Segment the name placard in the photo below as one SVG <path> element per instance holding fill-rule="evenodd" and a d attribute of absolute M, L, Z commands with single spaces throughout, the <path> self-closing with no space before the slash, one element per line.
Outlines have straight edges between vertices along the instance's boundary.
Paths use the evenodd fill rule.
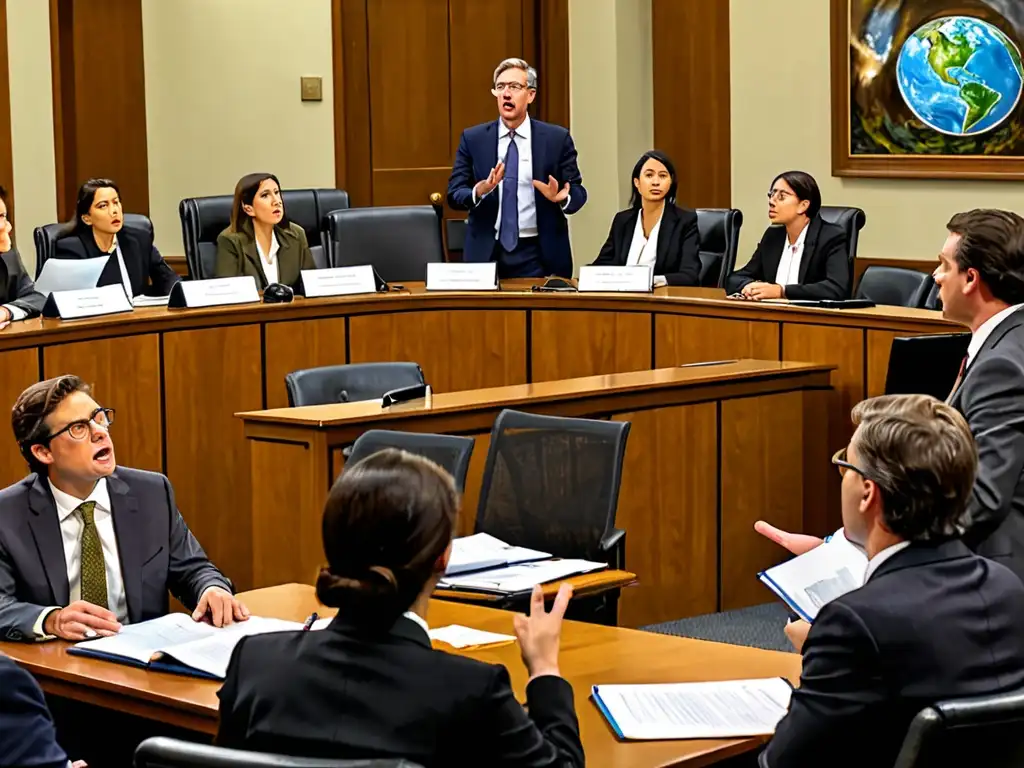
<path fill-rule="evenodd" d="M 133 308 L 121 283 L 103 287 L 53 292 L 49 294 L 42 312 L 45 317 L 69 320 L 126 312 L 131 312 Z"/>
<path fill-rule="evenodd" d="M 372 293 L 378 291 L 373 268 L 370 264 L 357 266 L 309 270 L 300 270 L 300 281 L 297 292 L 310 298 Z"/>
<path fill-rule="evenodd" d="M 169 308 L 191 308 L 259 302 L 260 298 L 254 276 L 245 276 L 193 281 L 178 281 L 172 288 L 168 304 Z"/>
<path fill-rule="evenodd" d="M 630 266 L 581 266 L 578 281 L 578 291 L 583 292 L 652 292 L 653 267 L 648 265 L 632 265 Z"/>
<path fill-rule="evenodd" d="M 487 290 L 497 290 L 497 262 L 483 262 L 481 263 L 427 263 L 426 290 L 466 291 Z"/>

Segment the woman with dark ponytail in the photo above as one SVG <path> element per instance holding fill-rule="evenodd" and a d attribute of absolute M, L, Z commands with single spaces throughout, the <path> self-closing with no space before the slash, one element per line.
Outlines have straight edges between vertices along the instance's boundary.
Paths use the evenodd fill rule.
<path fill-rule="evenodd" d="M 343 759 L 403 757 L 428 768 L 467 766 L 584 766 L 584 757 L 570 684 L 560 677 L 558 665 L 559 629 L 572 591 L 564 586 L 547 614 L 539 587 L 534 593 L 529 616 L 515 616 L 514 627 L 530 677 L 526 690 L 529 715 L 515 699 L 506 668 L 432 649 L 425 622 L 430 596 L 447 567 L 459 501 L 452 478 L 434 462 L 390 448 L 347 468 L 332 487 L 324 511 L 322 528 L 327 565 L 321 571 L 316 584 L 319 601 L 338 610 L 338 615 L 324 631 L 276 633 L 246 638 L 236 646 L 220 696 L 219 745 L 294 755 Z"/>

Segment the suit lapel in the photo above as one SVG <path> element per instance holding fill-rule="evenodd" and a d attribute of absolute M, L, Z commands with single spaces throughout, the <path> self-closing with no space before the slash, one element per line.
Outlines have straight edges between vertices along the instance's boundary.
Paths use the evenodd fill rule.
<path fill-rule="evenodd" d="M 142 559 L 144 555 L 142 544 L 144 539 L 143 520 L 138 511 L 138 500 L 130 494 L 128 485 L 118 477 L 116 471 L 107 481 L 115 533 L 120 561 L 122 579 L 124 586 L 129 620 L 134 623 L 141 620 L 142 612 Z"/>
<path fill-rule="evenodd" d="M 963 385 L 978 359 L 988 353 L 1006 334 L 1024 323 L 1024 309 L 1018 309 L 1002 321 L 988 336 L 965 370 L 948 400 L 949 405 L 960 410 L 960 395 Z"/>
<path fill-rule="evenodd" d="M 544 171 L 548 167 L 544 141 L 542 139 L 542 133 L 541 128 L 537 121 L 531 118 L 531 136 L 532 172 L 534 180 L 539 180 L 546 184 L 548 180 L 548 174 Z M 535 189 L 535 196 L 539 202 L 546 199 Z M 538 206 L 538 214 L 540 209 Z"/>
<path fill-rule="evenodd" d="M 66 606 L 70 601 L 70 591 L 62 537 L 56 505 L 48 489 L 45 478 L 37 476 L 29 493 L 29 513 L 28 520 L 55 604 Z"/>
<path fill-rule="evenodd" d="M 660 225 L 656 249 L 656 260 L 654 274 L 665 275 L 665 267 L 669 246 L 674 234 L 675 229 L 680 221 L 673 204 L 666 203 Z"/>
<path fill-rule="evenodd" d="M 816 216 L 809 224 L 805 240 L 798 277 L 800 283 L 804 285 L 810 263 L 815 254 L 817 240 L 820 232 L 821 224 L 821 218 Z"/>

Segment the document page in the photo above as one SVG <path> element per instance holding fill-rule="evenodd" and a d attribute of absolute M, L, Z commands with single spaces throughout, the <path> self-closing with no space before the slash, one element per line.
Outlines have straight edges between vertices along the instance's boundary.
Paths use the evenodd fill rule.
<path fill-rule="evenodd" d="M 516 638 L 510 635 L 489 632 L 458 625 L 450 625 L 443 627 L 431 629 L 428 634 L 431 640 L 443 642 L 457 649 L 498 645 L 502 645 L 515 642 Z"/>
<path fill-rule="evenodd" d="M 637 685 L 609 685 L 593 686 L 593 699 L 621 738 L 632 740 L 731 738 L 771 734 L 788 707 L 792 689 L 786 681 L 780 678 L 696 683 Z"/>
<path fill-rule="evenodd" d="M 547 560 L 521 564 L 459 576 L 447 576 L 440 581 L 441 585 L 453 588 L 471 589 L 510 594 L 532 589 L 535 585 L 542 584 L 579 574 L 604 569 L 608 566 L 604 563 L 573 559 Z"/>
<path fill-rule="evenodd" d="M 162 655 L 171 658 L 184 665 L 216 676 L 221 679 L 225 677 L 231 656 L 236 644 L 246 636 L 274 632 L 302 630 L 302 624 L 270 618 L 251 617 L 246 621 L 233 624 L 227 627 L 213 629 L 211 633 L 200 639 L 173 646 L 160 648 Z"/>
<path fill-rule="evenodd" d="M 480 533 L 454 539 L 451 556 L 446 571 L 446 575 L 452 575 L 530 561 L 543 560 L 551 557 L 550 553 L 524 548 L 512 546 L 497 538 L 485 533 Z"/>
<path fill-rule="evenodd" d="M 796 613 L 809 622 L 814 621 L 821 607 L 837 597 L 862 586 L 868 563 L 867 555 L 840 535 L 836 535 L 831 540 L 803 554 L 759 574 L 760 580 L 782 598 Z"/>
<path fill-rule="evenodd" d="M 218 631 L 210 625 L 193 621 L 188 614 L 173 613 L 159 618 L 135 624 L 125 625 L 117 635 L 76 643 L 75 648 L 122 657 L 144 663 L 148 663 L 154 654 L 160 650 L 203 638 Z"/>

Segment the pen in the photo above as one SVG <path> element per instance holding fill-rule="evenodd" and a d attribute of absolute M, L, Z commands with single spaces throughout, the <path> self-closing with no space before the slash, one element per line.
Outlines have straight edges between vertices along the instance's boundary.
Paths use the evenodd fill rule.
<path fill-rule="evenodd" d="M 304 624 L 302 631 L 309 631 L 314 623 L 318 620 L 318 616 L 317 612 L 313 612 L 307 619 Z"/>

